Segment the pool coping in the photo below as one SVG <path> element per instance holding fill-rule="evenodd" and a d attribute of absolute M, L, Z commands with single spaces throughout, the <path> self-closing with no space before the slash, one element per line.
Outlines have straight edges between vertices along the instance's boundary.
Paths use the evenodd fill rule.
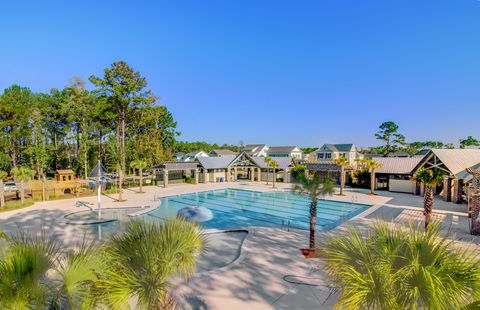
<path fill-rule="evenodd" d="M 98 209 L 92 209 L 85 207 L 88 210 L 82 210 L 68 213 L 60 217 L 66 224 L 71 225 L 93 225 L 112 222 L 119 221 L 118 219 L 114 219 L 86 220 L 70 220 L 66 218 L 66 217 L 71 215 L 89 211 L 94 212 L 98 211 Z M 138 208 L 147 210 L 142 210 L 126 215 L 132 217 L 134 217 L 142 215 L 152 211 L 160 207 L 161 203 L 157 207 L 143 206 L 134 206 L 116 207 L 112 207 L 102 208 L 101 211 L 112 210 L 121 210 Z"/>

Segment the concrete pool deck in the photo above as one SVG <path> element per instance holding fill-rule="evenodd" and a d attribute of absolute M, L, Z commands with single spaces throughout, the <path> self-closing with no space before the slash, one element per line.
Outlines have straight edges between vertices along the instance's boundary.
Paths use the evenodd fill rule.
<path fill-rule="evenodd" d="M 173 282 L 173 292 L 186 309 L 331 309 L 337 298 L 328 287 L 328 277 L 322 273 L 322 262 L 318 260 L 306 260 L 300 253 L 299 249 L 306 247 L 308 240 L 307 231 L 286 231 L 279 228 L 249 228 L 238 258 L 225 258 L 225 266 L 216 269 L 202 268 L 187 282 L 178 280 Z M 74 207 L 77 200 L 92 202 L 95 209 L 96 197 L 83 197 L 79 199 L 70 199 L 35 203 L 32 207 L 0 213 L 0 229 L 12 234 L 20 227 L 32 233 L 40 232 L 42 227 L 59 240 L 66 246 L 74 246 L 85 233 L 85 228 L 78 225 L 67 225 L 63 220 L 63 216 L 68 213 L 88 209 Z M 333 196 L 328 199 L 369 204 L 373 206 L 349 221 L 338 227 L 333 232 L 342 231 L 351 224 L 365 229 L 379 218 L 403 224 L 413 221 L 422 221 L 423 197 L 379 191 L 377 196 L 367 195 L 367 190 L 347 189 L 345 196 Z M 168 188 L 150 186 L 144 188 L 145 194 L 138 194 L 130 189 L 124 192 L 125 202 L 116 202 L 112 199 L 104 196 L 102 200 L 102 207 L 107 208 L 146 206 L 153 206 L 158 203 L 153 197 L 168 196 L 224 188 L 236 188 L 263 191 L 271 191 L 273 187 L 257 182 L 233 182 L 191 185 L 183 184 L 172 185 Z M 457 205 L 436 199 L 434 204 L 435 216 L 444 222 L 444 230 L 454 233 L 454 238 L 462 241 L 469 245 L 480 245 L 480 239 L 469 235 L 466 214 L 466 205 Z M 310 277 L 317 286 L 287 283 L 284 278 L 291 279 L 297 277 Z M 292 185 L 279 183 L 276 190 L 287 190 Z M 225 245 L 234 239 L 218 238 Z M 222 252 L 210 252 L 210 256 L 223 256 Z M 319 239 L 326 235 L 320 234 Z"/>

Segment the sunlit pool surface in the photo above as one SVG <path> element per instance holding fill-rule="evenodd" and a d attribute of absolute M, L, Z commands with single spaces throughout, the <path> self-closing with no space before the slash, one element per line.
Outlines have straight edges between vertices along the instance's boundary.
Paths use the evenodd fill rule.
<path fill-rule="evenodd" d="M 160 207 L 142 215 L 135 217 L 149 221 L 159 221 L 164 219 L 176 217 L 179 210 L 186 207 L 201 207 L 209 209 L 214 216 L 200 223 L 204 228 L 227 229 L 256 226 L 257 227 L 269 227 L 299 229 L 309 229 L 309 207 L 310 201 L 307 197 L 290 192 L 262 192 L 234 189 L 217 190 L 172 196 L 161 198 Z M 320 200 L 317 207 L 317 229 L 325 231 L 333 228 L 367 209 L 370 205 L 328 200 Z M 103 210 L 101 216 L 107 218 L 112 215 L 117 221 L 102 224 L 88 225 L 90 231 L 114 232 L 122 229 L 127 221 L 133 218 L 127 215 L 139 210 L 131 209 Z M 88 211 L 70 215 L 81 219 L 95 218 L 96 212 Z"/>

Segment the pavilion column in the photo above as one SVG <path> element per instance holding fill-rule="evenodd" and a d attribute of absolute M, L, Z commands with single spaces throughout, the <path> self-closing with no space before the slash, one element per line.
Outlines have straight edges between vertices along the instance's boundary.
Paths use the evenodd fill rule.
<path fill-rule="evenodd" d="M 231 173 L 231 169 L 229 168 L 226 169 L 225 182 L 229 182 L 231 181 L 230 177 Z"/>
<path fill-rule="evenodd" d="M 163 170 L 163 182 L 164 188 L 167 188 L 168 186 L 168 170 Z"/>
<path fill-rule="evenodd" d="M 305 169 L 304 172 L 305 177 L 308 178 L 309 178 L 309 173 L 311 172 L 307 169 Z"/>
<path fill-rule="evenodd" d="M 257 172 L 257 181 L 260 182 L 261 180 L 261 168 L 256 168 Z"/>
<path fill-rule="evenodd" d="M 194 170 L 194 174 L 195 174 L 194 176 L 195 180 L 195 184 L 198 184 L 199 182 L 199 170 L 198 168 Z"/>
<path fill-rule="evenodd" d="M 420 182 L 416 181 L 415 182 L 414 191 L 414 195 L 418 195 L 416 196 L 420 195 L 420 192 L 421 186 Z"/>
<path fill-rule="evenodd" d="M 289 177 L 289 172 L 286 168 L 284 171 L 284 176 L 283 180 L 285 180 L 282 182 L 286 183 L 289 183 L 290 182 Z"/>
<path fill-rule="evenodd" d="M 208 169 L 203 169 L 204 177 L 204 183 L 208 183 L 209 182 L 209 178 Z"/>
<path fill-rule="evenodd" d="M 237 167 L 234 167 L 234 181 L 237 181 Z"/>
<path fill-rule="evenodd" d="M 464 186 L 463 181 L 455 178 L 454 180 L 453 191 L 453 195 L 452 200 L 453 202 L 458 204 L 462 203 L 462 199 L 463 187 Z"/>
<path fill-rule="evenodd" d="M 250 181 L 252 181 L 253 183 L 254 179 L 255 168 L 249 168 L 250 172 Z"/>
<path fill-rule="evenodd" d="M 448 202 L 452 200 L 452 184 L 451 179 L 449 176 L 445 176 L 443 182 L 443 200 Z"/>

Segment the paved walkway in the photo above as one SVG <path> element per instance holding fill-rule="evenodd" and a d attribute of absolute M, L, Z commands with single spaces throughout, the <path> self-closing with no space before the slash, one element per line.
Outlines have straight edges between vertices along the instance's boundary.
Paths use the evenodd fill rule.
<path fill-rule="evenodd" d="M 213 268 L 208 263 L 202 264 L 195 275 L 187 282 L 177 280 L 173 282 L 174 293 L 187 309 L 330 309 L 337 299 L 336 294 L 332 295 L 327 283 L 328 278 L 322 271 L 322 263 L 317 260 L 305 260 L 298 249 L 306 247 L 308 240 L 307 231 L 289 231 L 273 228 L 249 228 L 247 236 L 218 237 L 218 247 L 211 249 L 209 257 L 224 257 L 222 268 Z M 42 227 L 59 239 L 67 246 L 74 246 L 85 233 L 88 238 L 98 238 L 88 228 L 64 224 L 63 217 L 66 213 L 83 210 L 74 206 L 77 199 L 62 200 L 38 203 L 31 207 L 15 211 L 0 213 L 0 228 L 11 234 L 19 227 L 34 233 L 40 232 Z M 334 196 L 329 199 L 370 204 L 374 206 L 331 232 L 337 233 L 352 225 L 365 229 L 379 219 L 405 224 L 411 221 L 423 221 L 422 208 L 423 202 L 421 197 L 411 195 L 382 192 L 375 196 L 368 195 L 366 190 L 348 189 L 345 196 Z M 165 189 L 160 187 L 145 187 L 146 194 L 138 194 L 131 190 L 126 190 L 124 197 L 128 200 L 120 203 L 103 196 L 103 208 L 121 207 L 152 206 L 158 203 L 154 198 L 164 196 L 231 187 L 263 191 L 274 190 L 263 183 L 237 182 L 192 185 L 178 184 Z M 436 199 L 434 207 L 436 217 L 444 222 L 444 231 L 455 232 L 454 238 L 462 240 L 469 245 L 480 244 L 480 239 L 469 235 L 466 214 L 466 205 L 457 205 Z M 235 251 L 235 243 L 241 255 L 226 255 L 222 252 L 227 246 L 228 242 Z M 95 204 L 96 196 L 78 199 Z M 278 184 L 277 190 L 289 189 L 289 184 Z"/>

